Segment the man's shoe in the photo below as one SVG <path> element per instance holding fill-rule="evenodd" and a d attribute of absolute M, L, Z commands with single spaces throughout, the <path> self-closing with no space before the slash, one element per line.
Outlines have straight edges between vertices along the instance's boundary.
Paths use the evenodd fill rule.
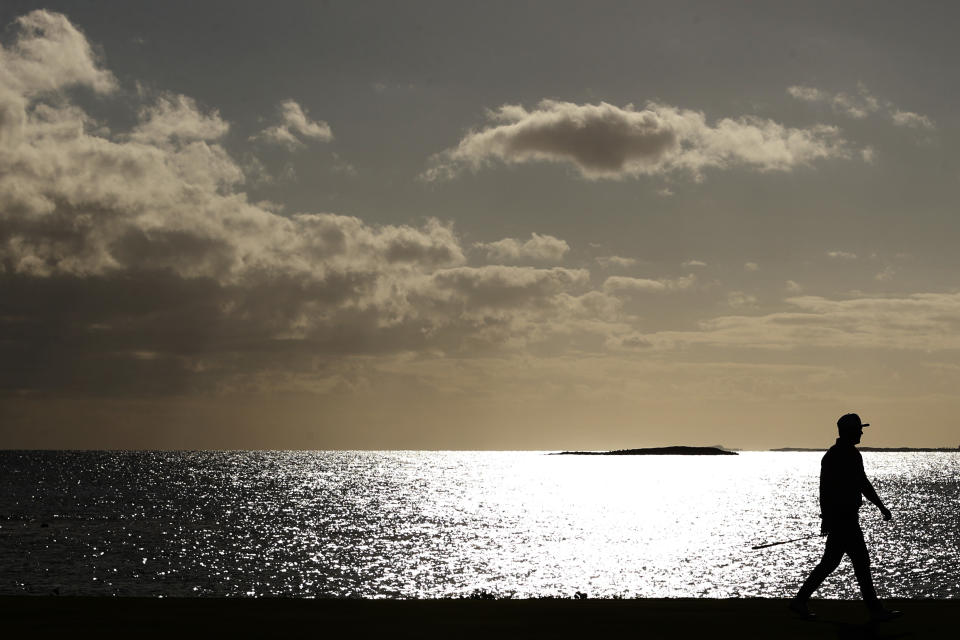
<path fill-rule="evenodd" d="M 806 601 L 801 600 L 794 598 L 788 606 L 789 609 L 803 619 L 811 620 L 817 617 L 809 609 Z"/>
<path fill-rule="evenodd" d="M 895 610 L 889 610 L 884 608 L 880 608 L 871 611 L 870 617 L 873 622 L 886 622 L 900 617 L 903 615 L 901 611 Z"/>

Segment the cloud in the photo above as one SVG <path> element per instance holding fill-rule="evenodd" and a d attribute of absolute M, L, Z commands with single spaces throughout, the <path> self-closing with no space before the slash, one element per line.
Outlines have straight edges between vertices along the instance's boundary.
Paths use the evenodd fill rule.
<path fill-rule="evenodd" d="M 509 238 L 489 243 L 477 242 L 474 246 L 485 251 L 488 259 L 511 262 L 521 261 L 527 259 L 546 262 L 559 262 L 569 250 L 569 245 L 564 240 L 548 235 L 542 235 L 533 232 L 531 238 L 525 241 Z"/>
<path fill-rule="evenodd" d="M 862 119 L 879 110 L 879 104 L 876 98 L 863 89 L 858 96 L 853 96 L 841 92 L 834 95 L 832 101 L 835 107 L 849 116 L 856 119 Z"/>
<path fill-rule="evenodd" d="M 737 308 L 744 308 L 755 307 L 758 301 L 756 296 L 739 291 L 731 291 L 727 297 L 727 303 L 730 307 Z"/>
<path fill-rule="evenodd" d="M 882 282 L 886 282 L 890 281 L 894 278 L 897 271 L 894 267 L 890 266 L 886 266 L 883 270 L 879 272 L 874 276 L 875 280 Z"/>
<path fill-rule="evenodd" d="M 693 259 L 685 261 L 680 265 L 686 268 L 695 267 L 706 267 L 707 263 L 696 259 Z"/>
<path fill-rule="evenodd" d="M 495 265 L 480 267 L 462 267 L 440 270 L 432 275 L 429 282 L 429 294 L 448 301 L 450 294 L 471 309 L 482 308 L 499 308 L 521 306 L 540 306 L 553 295 L 584 287 L 589 283 L 589 272 L 585 270 L 574 270 L 561 268 L 541 269 Z"/>
<path fill-rule="evenodd" d="M 9 140 L 15 134 L 19 144 L 5 146 L 0 154 L 0 258 L 4 273 L 28 276 L 106 276 L 124 271 L 163 270 L 184 278 L 209 278 L 225 286 L 268 277 L 304 277 L 322 281 L 333 271 L 434 268 L 464 263 L 463 251 L 451 227 L 430 220 L 421 228 L 399 225 L 369 226 L 355 218 L 330 214 L 303 214 L 286 217 L 249 202 L 240 188 L 245 180 L 242 169 L 217 141 L 230 126 L 214 111 L 204 111 L 188 96 L 168 94 L 137 108 L 137 123 L 130 132 L 112 135 L 95 127 L 85 112 L 60 96 L 48 101 L 6 70 L 26 68 L 21 57 L 29 57 L 31 78 L 57 77 L 64 58 L 90 52 L 90 47 L 62 15 L 36 12 L 16 23 L 21 28 L 14 46 L 2 51 L 6 63 L 0 94 L 16 98 L 14 117 L 0 122 L 0 135 Z M 93 58 L 69 61 L 72 69 L 88 70 L 82 78 L 95 87 L 111 77 Z M 46 42 L 41 57 L 30 44 L 37 22 L 56 25 L 55 34 L 72 36 Z"/>
<path fill-rule="evenodd" d="M 294 100 L 289 99 L 282 102 L 279 107 L 280 113 L 280 122 L 264 129 L 250 140 L 258 139 L 270 143 L 285 146 L 291 150 L 305 146 L 304 138 L 320 142 L 330 142 L 333 138 L 333 134 L 329 125 L 323 121 L 314 121 L 309 118 L 306 111 Z"/>
<path fill-rule="evenodd" d="M 787 93 L 798 100 L 814 103 L 827 103 L 836 111 L 844 114 L 855 119 L 861 119 L 880 110 L 880 103 L 861 83 L 856 94 L 849 94 L 844 92 L 830 93 L 813 87 L 801 86 L 792 86 L 787 88 Z"/>
<path fill-rule="evenodd" d="M 356 176 L 358 172 L 355 166 L 343 159 L 335 152 L 331 154 L 334 163 L 332 169 L 334 172 L 342 175 L 352 177 Z"/>
<path fill-rule="evenodd" d="M 908 111 L 894 110 L 891 115 L 894 124 L 898 126 L 931 130 L 936 128 L 934 122 L 927 116 Z"/>
<path fill-rule="evenodd" d="M 141 107 L 139 114 L 139 123 L 130 134 L 130 139 L 140 143 L 153 144 L 162 144 L 174 139 L 184 142 L 217 140 L 225 135 L 229 129 L 229 124 L 222 119 L 216 110 L 204 114 L 194 100 L 184 95 L 163 95 L 152 105 Z"/>
<path fill-rule="evenodd" d="M 478 170 L 494 161 L 510 164 L 545 162 L 570 164 L 586 179 L 615 179 L 687 171 L 698 177 L 704 169 L 741 166 L 760 171 L 788 171 L 824 158 L 850 156 L 847 145 L 836 128 L 823 125 L 802 129 L 787 127 L 771 120 L 751 116 L 721 119 L 711 126 L 703 113 L 654 103 L 639 111 L 631 105 L 622 108 L 606 103 L 584 105 L 545 99 L 530 111 L 519 105 L 505 105 L 490 113 L 488 126 L 470 132 L 454 147 L 434 156 L 422 178 L 428 181 L 451 178 L 464 169 Z"/>
<path fill-rule="evenodd" d="M 729 315 L 703 321 L 696 331 L 663 331 L 637 335 L 664 350 L 694 345 L 782 350 L 819 348 L 842 349 L 876 349 L 929 352 L 960 348 L 960 293 L 921 293 L 899 297 L 857 297 L 845 299 L 831 299 L 818 296 L 797 296 L 786 299 L 790 310 L 761 315 Z"/>
<path fill-rule="evenodd" d="M 785 283 L 785 289 L 787 292 L 795 295 L 803 291 L 803 286 L 796 282 L 792 280 L 787 280 Z"/>
<path fill-rule="evenodd" d="M 760 267 L 758 263 L 754 262 L 746 262 L 744 265 L 744 270 L 750 272 L 754 272 L 759 271 Z"/>
<path fill-rule="evenodd" d="M 849 252 L 836 250 L 827 252 L 827 256 L 834 259 L 849 260 L 854 260 L 858 257 L 856 253 Z"/>
<path fill-rule="evenodd" d="M 637 264 L 637 259 L 629 258 L 618 256 L 602 256 L 595 259 L 598 264 L 605 269 L 614 268 L 627 268 Z"/>
<path fill-rule="evenodd" d="M 603 285 L 603 290 L 608 293 L 659 292 L 667 292 L 685 290 L 691 288 L 696 282 L 696 275 L 690 274 L 686 276 L 674 279 L 650 279 L 619 276 L 611 276 L 606 279 Z"/>
<path fill-rule="evenodd" d="M 13 41 L 7 46 L 0 45 L 0 150 L 14 147 L 22 141 L 29 102 L 41 96 L 57 93 L 72 87 L 85 87 L 99 94 L 109 94 L 117 88 L 116 80 L 112 73 L 101 68 L 83 34 L 62 15 L 41 10 L 37 10 L 14 20 Z"/>
<path fill-rule="evenodd" d="M 818 102 L 828 100 L 828 96 L 816 88 L 801 86 L 792 86 L 787 88 L 787 93 L 797 99 L 809 102 Z"/>
<path fill-rule="evenodd" d="M 825 104 L 830 106 L 834 111 L 855 119 L 863 119 L 874 114 L 880 114 L 887 118 L 896 126 L 931 130 L 936 128 L 935 122 L 927 116 L 899 109 L 891 101 L 883 101 L 872 95 L 866 87 L 861 83 L 854 94 L 843 92 L 829 92 L 806 86 L 790 86 L 786 92 L 793 97 L 804 102 Z M 865 154 L 865 160 L 869 162 L 872 157 L 872 150 L 868 158 Z"/>
<path fill-rule="evenodd" d="M 109 93 L 116 89 L 117 83 L 112 73 L 100 67 L 99 63 L 84 35 L 63 15 L 42 10 L 36 10 L 15 20 L 16 35 L 11 46 L 0 50 L 0 82 L 7 91 L 18 93 L 23 98 L 32 98 L 43 93 L 60 90 L 70 86 L 85 86 L 99 93 Z"/>

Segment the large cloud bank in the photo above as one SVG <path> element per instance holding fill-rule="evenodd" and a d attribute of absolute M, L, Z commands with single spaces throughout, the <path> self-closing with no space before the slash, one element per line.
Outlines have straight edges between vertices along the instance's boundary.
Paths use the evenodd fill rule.
<path fill-rule="evenodd" d="M 199 385 L 217 389 L 238 375 L 261 371 L 323 371 L 338 356 L 411 351 L 439 353 L 518 347 L 617 308 L 616 301 L 590 290 L 589 273 L 577 269 L 467 264 L 463 245 L 452 227 L 434 219 L 419 225 L 370 225 L 357 218 L 321 212 L 283 216 L 250 202 L 243 190 L 245 174 L 221 143 L 231 128 L 219 113 L 183 95 L 156 95 L 135 108 L 136 123 L 128 130 L 113 132 L 91 118 L 73 99 L 77 91 L 92 91 L 108 101 L 119 88 L 115 77 L 98 61 L 85 37 L 62 15 L 37 10 L 19 19 L 0 55 L 0 325 L 9 339 L 0 348 L 4 363 L 0 390 L 121 389 L 175 392 Z M 305 138 L 329 139 L 329 126 L 309 119 L 302 107 L 291 101 L 283 104 L 281 121 L 266 136 L 293 147 Z M 534 234 L 526 243 L 502 241 L 486 247 L 496 257 L 562 258 L 568 246 L 554 237 Z"/>
<path fill-rule="evenodd" d="M 544 99 L 531 111 L 519 105 L 505 105 L 489 114 L 490 124 L 468 134 L 454 147 L 435 156 L 431 166 L 422 176 L 427 180 L 450 178 L 464 168 L 476 170 L 494 160 L 512 165 L 533 162 L 552 162 L 572 165 L 587 179 L 618 179 L 684 170 L 698 175 L 705 169 L 741 166 L 760 171 L 786 171 L 825 158 L 849 156 L 847 145 L 836 128 L 823 125 L 806 128 L 791 128 L 771 120 L 756 117 L 724 118 L 711 125 L 702 112 L 653 103 L 638 111 L 631 105 L 622 108 L 606 103 L 584 105 Z"/>

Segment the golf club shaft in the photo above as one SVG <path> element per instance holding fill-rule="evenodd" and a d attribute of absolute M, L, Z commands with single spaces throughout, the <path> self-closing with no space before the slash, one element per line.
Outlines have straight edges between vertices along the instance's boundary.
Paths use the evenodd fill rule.
<path fill-rule="evenodd" d="M 750 547 L 755 550 L 760 549 L 786 544 L 799 541 L 810 539 L 819 536 L 816 534 L 811 534 L 811 535 L 789 540 L 763 544 Z"/>

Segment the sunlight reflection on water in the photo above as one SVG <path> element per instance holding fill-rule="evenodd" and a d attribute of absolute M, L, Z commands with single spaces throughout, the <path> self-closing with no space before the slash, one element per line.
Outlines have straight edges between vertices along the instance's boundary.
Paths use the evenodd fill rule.
<path fill-rule="evenodd" d="M 0 593 L 45 593 L 57 587 L 62 594 L 434 597 L 466 595 L 476 589 L 518 597 L 587 593 L 592 597 L 783 597 L 792 595 L 823 549 L 821 538 L 756 551 L 750 545 L 805 536 L 818 530 L 816 495 L 820 453 L 745 452 L 735 457 L 639 457 L 555 456 L 529 452 L 0 452 L 14 488 L 0 499 Z M 958 453 L 864 453 L 866 469 L 897 519 L 883 524 L 871 504 L 861 514 L 880 594 L 888 597 L 958 597 Z M 851 569 L 845 562 L 818 594 L 830 597 L 859 597 Z"/>

